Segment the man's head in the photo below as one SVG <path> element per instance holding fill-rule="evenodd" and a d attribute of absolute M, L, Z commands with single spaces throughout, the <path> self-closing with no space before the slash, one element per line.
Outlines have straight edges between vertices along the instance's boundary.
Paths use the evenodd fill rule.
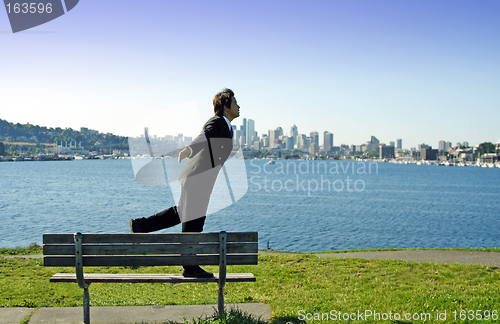
<path fill-rule="evenodd" d="M 239 116 L 239 107 L 234 96 L 234 92 L 231 90 L 226 88 L 220 92 L 216 94 L 213 100 L 214 108 L 214 113 L 219 116 L 226 116 L 230 121 L 235 118 Z"/>

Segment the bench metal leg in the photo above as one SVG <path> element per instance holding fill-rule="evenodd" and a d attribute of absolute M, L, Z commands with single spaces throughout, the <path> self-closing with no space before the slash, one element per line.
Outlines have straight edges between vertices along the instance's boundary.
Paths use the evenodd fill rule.
<path fill-rule="evenodd" d="M 222 286 L 220 289 L 219 287 L 218 302 L 218 308 L 219 316 L 221 317 L 223 316 L 225 311 L 224 310 L 224 294 Z"/>
<path fill-rule="evenodd" d="M 218 284 L 219 288 L 218 303 L 218 307 L 219 317 L 225 317 L 224 302 L 224 291 L 223 291 L 226 281 L 226 267 L 227 263 L 226 256 L 226 248 L 227 234 L 224 230 L 219 233 L 220 252 L 219 250 L 219 277 Z"/>
<path fill-rule="evenodd" d="M 86 288 L 84 289 L 83 300 L 83 311 L 84 309 L 83 320 L 84 324 L 90 324 L 90 314 L 89 295 L 88 288 Z"/>

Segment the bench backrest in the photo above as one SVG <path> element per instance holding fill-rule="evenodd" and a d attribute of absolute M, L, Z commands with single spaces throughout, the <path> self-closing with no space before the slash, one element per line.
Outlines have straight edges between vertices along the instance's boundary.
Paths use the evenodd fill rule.
<path fill-rule="evenodd" d="M 219 255 L 225 255 L 225 265 L 252 265 L 257 264 L 258 256 L 258 232 L 222 232 L 220 233 L 180 233 L 132 234 L 43 234 L 43 244 L 44 266 L 75 266 L 75 258 L 81 253 L 82 266 L 159 266 L 182 265 L 221 265 Z"/>

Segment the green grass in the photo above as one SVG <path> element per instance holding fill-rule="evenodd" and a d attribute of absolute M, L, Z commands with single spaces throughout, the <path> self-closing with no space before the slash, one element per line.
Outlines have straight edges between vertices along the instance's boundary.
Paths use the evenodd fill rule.
<path fill-rule="evenodd" d="M 269 252 L 289 254 L 305 254 L 336 253 L 359 252 L 387 251 L 414 250 L 456 250 L 469 251 L 492 252 L 500 252 L 500 248 L 494 247 L 488 248 L 430 248 L 426 249 L 422 248 L 405 249 L 401 248 L 390 248 L 368 249 L 347 250 L 329 251 L 309 253 L 295 252 L 272 250 L 259 250 L 265 252 Z M 42 247 L 35 243 L 31 243 L 28 247 L 6 248 L 0 248 L 0 256 L 11 255 L 19 255 L 42 254 L 43 252 Z"/>
<path fill-rule="evenodd" d="M 269 304 L 273 312 L 272 324 L 298 323 L 332 323 L 337 321 L 300 321 L 299 314 L 321 314 L 335 311 L 354 313 L 358 311 L 373 310 L 379 313 L 430 313 L 434 317 L 437 311 L 447 311 L 448 320 L 438 323 L 473 323 L 478 321 L 459 320 L 453 321 L 451 311 L 486 310 L 500 312 L 500 269 L 490 266 L 455 264 L 420 263 L 396 260 L 378 260 L 319 258 L 310 254 L 286 255 L 260 255 L 258 266 L 228 266 L 228 272 L 253 272 L 257 279 L 256 283 L 227 283 L 225 291 L 225 303 L 263 302 Z M 42 259 L 0 258 L 0 307 L 31 307 L 82 306 L 82 291 L 75 283 L 50 283 L 49 278 L 56 272 L 74 272 L 74 267 L 60 268 L 42 267 Z M 106 284 L 94 283 L 89 288 L 92 306 L 121 306 L 217 304 L 217 285 L 208 283 L 166 284 Z M 179 273 L 182 267 L 126 268 L 121 267 L 115 268 L 104 267 L 100 268 L 86 268 L 86 272 L 155 273 Z M 216 319 L 209 319 L 195 324 L 224 323 Z M 350 322 L 353 323 L 375 323 L 373 319 Z M 206 266 L 206 270 L 218 272 L 217 267 Z M 420 323 L 421 321 L 406 321 L 402 320 L 397 323 Z"/>
<path fill-rule="evenodd" d="M 237 309 L 230 309 L 225 312 L 227 313 L 220 316 L 217 311 L 214 315 L 209 317 L 196 319 L 192 322 L 185 321 L 181 324 L 189 323 L 196 324 L 264 324 L 267 323 L 252 315 Z M 164 324 L 178 324 L 178 322 L 169 321 Z"/>
<path fill-rule="evenodd" d="M 43 252 L 42 247 L 36 243 L 32 243 L 27 247 L 7 248 L 0 248 L 0 256 L 17 255 L 25 255 L 38 254 L 42 254 Z"/>
<path fill-rule="evenodd" d="M 391 251 L 414 250 L 449 250 L 466 251 L 489 252 L 500 252 L 500 248 L 494 247 L 488 248 L 388 248 L 370 249 L 346 250 L 332 251 L 314 252 L 314 254 L 318 254 L 327 253 L 329 254 L 334 253 L 340 253 L 359 252 L 363 252 L 386 251 Z"/>

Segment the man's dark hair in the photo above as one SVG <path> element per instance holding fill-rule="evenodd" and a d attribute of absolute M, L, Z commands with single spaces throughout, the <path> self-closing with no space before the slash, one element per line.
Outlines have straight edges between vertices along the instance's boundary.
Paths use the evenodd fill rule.
<path fill-rule="evenodd" d="M 214 109 L 214 113 L 219 116 L 223 116 L 224 112 L 224 107 L 226 107 L 230 108 L 232 101 L 233 96 L 234 98 L 234 93 L 231 89 L 225 88 L 220 92 L 216 94 L 213 100 Z"/>

